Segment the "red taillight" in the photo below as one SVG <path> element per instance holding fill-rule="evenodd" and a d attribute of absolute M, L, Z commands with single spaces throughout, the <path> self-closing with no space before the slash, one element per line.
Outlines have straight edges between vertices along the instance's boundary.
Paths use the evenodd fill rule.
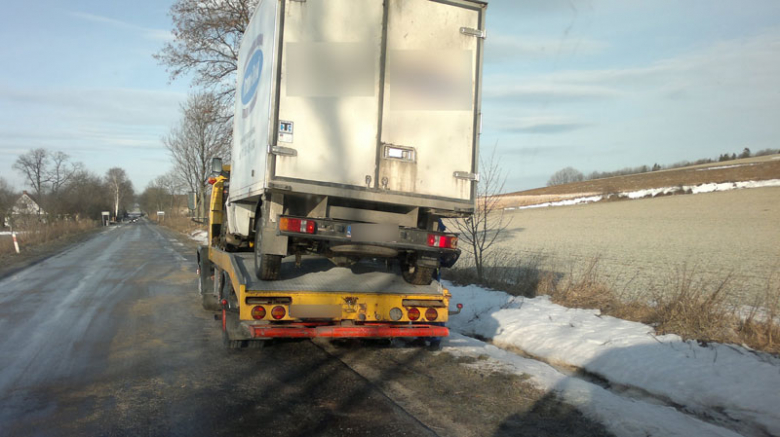
<path fill-rule="evenodd" d="M 211 185 L 214 185 L 216 183 L 217 179 L 213 177 L 212 177 L 208 179 L 208 183 Z"/>
<path fill-rule="evenodd" d="M 458 238 L 455 236 L 449 236 L 432 234 L 428 234 L 427 242 L 429 247 L 450 248 L 454 249 L 457 248 Z"/>
<path fill-rule="evenodd" d="M 432 321 L 436 320 L 438 316 L 438 312 L 433 308 L 428 308 L 425 313 L 425 317 L 428 321 Z"/>
<path fill-rule="evenodd" d="M 409 319 L 409 320 L 414 321 L 418 320 L 420 317 L 420 311 L 416 308 L 410 308 L 408 311 L 407 315 Z"/>
<path fill-rule="evenodd" d="M 251 314 L 253 318 L 254 319 L 259 320 L 263 319 L 266 315 L 266 311 L 264 307 L 260 306 L 257 306 L 252 309 Z"/>
<path fill-rule="evenodd" d="M 275 306 L 272 310 L 271 314 L 274 319 L 279 320 L 285 317 L 286 311 L 284 307 L 280 306 Z"/>
<path fill-rule="evenodd" d="M 312 220 L 305 220 L 293 218 L 288 218 L 284 217 L 280 218 L 279 227 L 281 231 L 294 232 L 312 234 L 316 233 L 316 222 Z"/>

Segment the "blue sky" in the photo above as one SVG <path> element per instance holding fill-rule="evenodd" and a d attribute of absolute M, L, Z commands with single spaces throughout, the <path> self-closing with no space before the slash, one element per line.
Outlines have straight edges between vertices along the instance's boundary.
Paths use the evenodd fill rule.
<path fill-rule="evenodd" d="M 508 178 L 506 188 L 511 191 L 543 186 L 553 172 L 570 165 L 584 172 L 613 170 L 629 166 L 664 164 L 739 151 L 780 147 L 780 1 L 669 0 L 633 1 L 497 0 L 490 2 L 484 84 L 484 110 L 483 155 L 495 145 Z M 153 177 L 165 173 L 171 166 L 161 138 L 179 118 L 178 107 L 190 88 L 187 79 L 169 83 L 167 73 L 151 57 L 170 37 L 169 1 L 139 0 L 129 5 L 102 1 L 5 2 L 0 25 L 0 175 L 21 190 L 22 184 L 11 166 L 19 154 L 36 147 L 64 151 L 100 175 L 113 166 L 125 167 L 139 193 Z"/>

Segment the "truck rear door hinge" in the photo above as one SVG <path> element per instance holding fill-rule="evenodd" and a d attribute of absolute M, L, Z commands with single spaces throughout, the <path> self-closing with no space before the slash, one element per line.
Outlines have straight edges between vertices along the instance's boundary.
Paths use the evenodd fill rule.
<path fill-rule="evenodd" d="M 479 174 L 466 172 L 459 171 L 455 171 L 453 175 L 455 178 L 478 182 L 479 180 Z"/>
<path fill-rule="evenodd" d="M 276 155 L 285 156 L 297 156 L 297 150 L 292 148 L 287 147 L 275 146 L 269 146 L 269 153 Z"/>
<path fill-rule="evenodd" d="M 460 33 L 465 34 L 463 35 L 471 36 L 483 39 L 486 39 L 486 31 L 478 29 L 471 28 L 465 27 L 461 27 L 460 29 Z"/>

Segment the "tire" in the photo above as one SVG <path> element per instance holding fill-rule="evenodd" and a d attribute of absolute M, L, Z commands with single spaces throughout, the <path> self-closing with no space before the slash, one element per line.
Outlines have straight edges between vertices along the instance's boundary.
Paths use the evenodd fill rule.
<path fill-rule="evenodd" d="M 226 349 L 233 350 L 241 349 L 243 346 L 244 340 L 232 340 L 229 335 L 227 331 L 223 331 L 222 335 L 223 345 Z"/>
<path fill-rule="evenodd" d="M 428 343 L 428 347 L 427 347 L 429 351 L 441 351 L 442 349 L 442 339 L 440 338 L 431 338 Z"/>
<path fill-rule="evenodd" d="M 245 340 L 241 338 L 236 338 L 238 337 L 237 333 L 239 324 L 238 314 L 233 310 L 228 309 L 225 313 L 225 328 L 222 332 L 222 341 L 224 348 L 232 350 L 239 349 L 245 346 Z"/>
<path fill-rule="evenodd" d="M 210 294 L 201 294 L 202 304 L 203 309 L 209 311 L 220 311 L 221 307 L 219 304 L 218 299 L 214 296 Z"/>
<path fill-rule="evenodd" d="M 199 265 L 200 276 L 199 280 L 198 287 L 203 309 L 209 311 L 219 311 L 221 308 L 218 299 L 213 293 L 213 284 L 211 278 L 212 275 L 216 276 L 213 266 L 209 260 L 203 258 L 202 253 L 201 255 Z"/>
<path fill-rule="evenodd" d="M 266 341 L 262 340 L 248 340 L 247 343 L 247 347 L 251 349 L 261 349 L 265 347 Z"/>
<path fill-rule="evenodd" d="M 429 285 L 432 281 L 435 269 L 431 267 L 423 267 L 402 265 L 402 275 L 405 281 L 414 285 Z"/>
<path fill-rule="evenodd" d="M 277 255 L 261 254 L 262 228 L 262 220 L 257 216 L 256 220 L 254 247 L 254 253 L 255 273 L 258 279 L 266 281 L 271 281 L 280 279 L 281 273 L 281 267 L 282 255 Z"/>

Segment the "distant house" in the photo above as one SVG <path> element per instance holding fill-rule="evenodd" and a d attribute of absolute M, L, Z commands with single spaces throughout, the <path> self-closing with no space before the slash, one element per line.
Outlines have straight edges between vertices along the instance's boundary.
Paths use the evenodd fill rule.
<path fill-rule="evenodd" d="M 14 204 L 11 209 L 10 217 L 6 217 L 4 221 L 4 226 L 9 226 L 10 224 L 9 220 L 16 224 L 20 224 L 34 220 L 41 221 L 45 221 L 47 214 L 41 207 L 37 201 L 27 191 L 23 191 L 22 195 L 17 200 Z"/>

